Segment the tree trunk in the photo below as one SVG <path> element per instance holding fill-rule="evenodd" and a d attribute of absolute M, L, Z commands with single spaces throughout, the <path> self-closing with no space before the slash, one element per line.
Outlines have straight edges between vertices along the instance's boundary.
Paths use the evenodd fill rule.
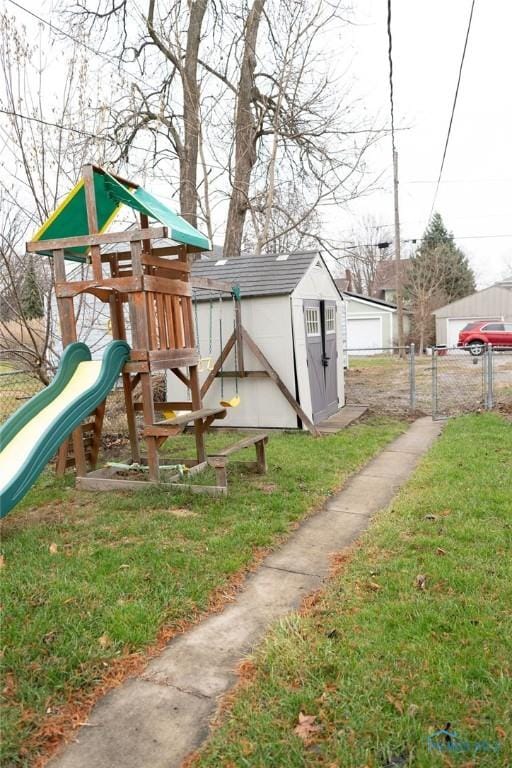
<path fill-rule="evenodd" d="M 182 69 L 184 137 L 183 155 L 180 159 L 180 200 L 181 214 L 192 226 L 197 227 L 197 170 L 200 124 L 200 91 L 197 79 L 198 56 L 202 25 L 208 0 L 196 0 L 190 4 L 190 18 L 184 64 Z"/>
<path fill-rule="evenodd" d="M 256 66 L 256 47 L 258 31 L 265 0 L 254 0 L 252 7 L 247 20 L 243 56 L 241 67 L 235 116 L 235 165 L 233 187 L 228 213 L 223 253 L 225 257 L 240 256 L 243 232 L 246 215 L 249 205 L 249 190 L 252 171 L 256 161 L 256 121 L 251 107 L 254 87 L 254 74 Z"/>

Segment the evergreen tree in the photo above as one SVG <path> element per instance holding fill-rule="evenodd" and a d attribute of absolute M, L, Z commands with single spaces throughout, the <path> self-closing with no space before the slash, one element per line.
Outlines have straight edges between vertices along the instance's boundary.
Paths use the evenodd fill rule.
<path fill-rule="evenodd" d="M 455 244 L 453 234 L 446 227 L 440 214 L 435 212 L 425 231 L 420 248 L 412 261 L 412 270 L 419 261 L 422 272 L 425 266 L 432 258 L 435 251 L 438 258 L 441 252 L 443 256 L 443 278 L 439 288 L 444 292 L 447 303 L 470 294 L 476 290 L 475 276 L 466 256 Z"/>
<path fill-rule="evenodd" d="M 27 320 L 39 318 L 43 317 L 44 313 L 44 306 L 40 288 L 39 287 L 33 257 L 30 256 L 25 276 L 23 280 L 20 297 L 22 310 L 24 315 Z"/>
<path fill-rule="evenodd" d="M 421 349 L 434 342 L 435 330 L 432 312 L 439 307 L 475 292 L 475 276 L 466 256 L 455 244 L 453 233 L 448 231 L 439 213 L 435 213 L 425 231 L 420 248 L 411 259 L 406 293 L 412 312 L 413 336 Z"/>

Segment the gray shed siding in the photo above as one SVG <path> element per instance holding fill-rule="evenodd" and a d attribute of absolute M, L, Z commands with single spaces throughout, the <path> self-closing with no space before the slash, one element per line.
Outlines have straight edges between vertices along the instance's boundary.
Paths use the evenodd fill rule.
<path fill-rule="evenodd" d="M 473 320 L 486 319 L 502 319 L 512 322 L 512 289 L 495 285 L 458 300 L 435 311 L 436 327 L 436 344 L 441 345 L 446 345 L 448 340 L 448 331 L 449 321 L 458 319 L 469 322 Z"/>

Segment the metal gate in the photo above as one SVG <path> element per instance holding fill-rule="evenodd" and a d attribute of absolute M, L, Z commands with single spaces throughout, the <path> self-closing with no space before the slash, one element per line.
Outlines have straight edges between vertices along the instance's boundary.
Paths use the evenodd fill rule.
<path fill-rule="evenodd" d="M 480 349 L 480 354 L 471 354 L 467 349 L 439 347 L 432 350 L 432 419 L 440 419 L 466 412 L 493 408 L 501 392 L 499 388 L 495 391 L 495 377 L 498 373 L 500 378 L 503 370 L 507 376 L 508 365 L 512 360 L 512 356 L 505 351 L 495 351 L 490 344 Z M 512 370 L 509 382 L 512 386 Z"/>

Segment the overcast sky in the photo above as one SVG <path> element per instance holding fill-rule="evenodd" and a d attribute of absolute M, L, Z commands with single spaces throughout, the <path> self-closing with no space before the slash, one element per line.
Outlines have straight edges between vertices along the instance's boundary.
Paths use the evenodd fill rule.
<path fill-rule="evenodd" d="M 512 71 L 512 2 L 508 0 L 476 0 L 475 9 L 452 132 L 436 207 L 470 259 L 480 286 L 487 285 L 502 277 L 508 263 L 512 273 L 512 89 L 510 83 Z M 444 146 L 471 4 L 471 0 L 392 0 L 392 21 L 396 124 L 411 129 L 398 132 L 401 219 L 403 238 L 421 236 L 429 217 Z M 355 88 L 360 90 L 368 110 L 388 116 L 388 86 L 386 12 L 386 0 L 354 0 L 356 26 L 351 28 L 352 68 Z M 383 223 L 393 223 L 393 207 L 390 141 L 384 141 L 372 154 L 372 165 L 385 170 L 384 189 L 351 205 L 352 214 L 374 213 Z M 333 42 L 333 54 L 346 43 L 341 39 Z M 342 225 L 349 231 L 353 225 L 348 214 Z M 468 239 L 475 235 L 488 237 Z"/>
<path fill-rule="evenodd" d="M 491 284 L 512 270 L 512 151 L 511 147 L 512 97 L 510 78 L 512 71 L 512 2 L 508 0 L 477 0 L 452 133 L 436 207 L 470 259 L 480 287 Z M 445 141 L 470 8 L 472 0 L 392 0 L 392 18 L 396 124 L 401 130 L 397 134 L 400 180 L 400 204 L 403 239 L 420 237 L 425 229 L 431 209 Z M 351 95 L 360 99 L 360 107 L 380 125 L 389 124 L 389 93 L 386 22 L 387 4 L 385 0 L 353 0 L 353 24 L 349 26 L 336 24 L 327 38 L 332 60 L 351 84 Z M 393 205 L 390 139 L 385 138 L 369 155 L 370 170 L 376 175 L 382 174 L 378 190 L 356 202 L 343 212 L 329 208 L 321 210 L 328 232 L 341 245 L 354 229 L 356 220 L 370 212 L 382 223 L 393 225 Z M 55 3 L 50 0 L 21 0 L 25 6 L 48 17 Z M 33 21 L 5 0 L 0 0 L 1 4 L 31 28 Z M 53 21 L 62 23 L 62 19 L 52 13 Z"/>

